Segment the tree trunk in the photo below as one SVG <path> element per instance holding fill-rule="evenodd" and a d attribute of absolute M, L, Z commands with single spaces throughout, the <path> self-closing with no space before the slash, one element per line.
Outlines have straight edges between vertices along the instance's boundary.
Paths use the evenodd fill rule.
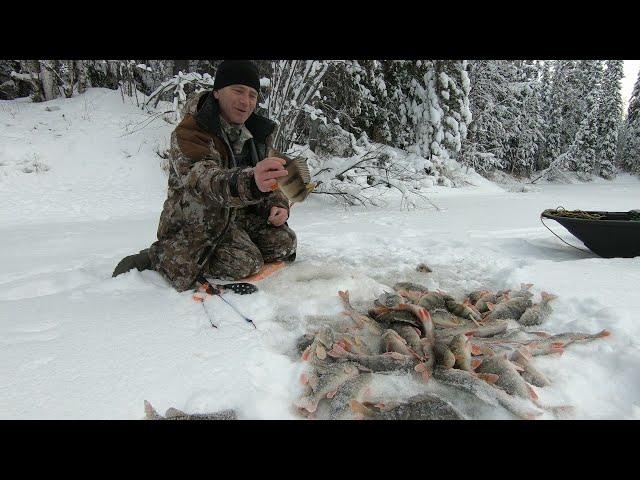
<path fill-rule="evenodd" d="M 181 71 L 186 74 L 189 66 L 189 61 L 187 60 L 174 60 L 173 63 L 173 75 L 176 75 Z"/>
<path fill-rule="evenodd" d="M 22 62 L 24 67 L 22 70 L 27 72 L 29 73 L 33 90 L 32 97 L 32 102 L 42 102 L 45 100 L 45 96 L 43 87 L 42 82 L 40 78 L 40 72 L 41 68 L 39 60 L 27 60 Z"/>
<path fill-rule="evenodd" d="M 41 69 L 40 70 L 40 77 L 42 81 L 44 96 L 46 101 L 57 98 L 59 94 L 58 82 L 54 72 L 57 67 L 57 62 L 53 60 L 44 60 L 40 62 Z"/>
<path fill-rule="evenodd" d="M 78 79 L 78 93 L 85 93 L 87 86 L 87 81 L 86 62 L 83 60 L 79 60 L 75 62 L 76 64 Z"/>

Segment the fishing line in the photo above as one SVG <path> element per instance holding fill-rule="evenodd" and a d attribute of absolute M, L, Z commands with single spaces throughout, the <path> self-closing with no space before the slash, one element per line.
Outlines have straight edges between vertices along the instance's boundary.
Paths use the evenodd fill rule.
<path fill-rule="evenodd" d="M 541 214 L 540 219 L 543 225 L 554 235 L 564 243 L 571 247 L 584 252 L 586 253 L 590 253 L 589 251 L 573 245 L 567 242 L 554 232 L 544 223 L 542 215 Z"/>

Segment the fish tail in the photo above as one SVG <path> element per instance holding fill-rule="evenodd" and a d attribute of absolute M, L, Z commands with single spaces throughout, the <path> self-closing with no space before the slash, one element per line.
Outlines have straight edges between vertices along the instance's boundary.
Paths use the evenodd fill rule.
<path fill-rule="evenodd" d="M 370 417 L 374 415 L 374 412 L 370 409 L 368 408 L 360 402 L 356 400 L 350 400 L 349 405 L 352 411 L 362 417 L 366 416 Z"/>
<path fill-rule="evenodd" d="M 294 404 L 299 408 L 306 409 L 310 414 L 316 411 L 318 405 L 318 401 L 312 396 L 308 396 L 298 399 Z"/>
<path fill-rule="evenodd" d="M 144 404 L 146 419 L 151 420 L 162 418 L 147 400 L 144 400 Z"/>
<path fill-rule="evenodd" d="M 529 392 L 529 394 L 532 400 L 538 400 L 539 398 L 532 386 L 527 383 L 526 385 Z"/>

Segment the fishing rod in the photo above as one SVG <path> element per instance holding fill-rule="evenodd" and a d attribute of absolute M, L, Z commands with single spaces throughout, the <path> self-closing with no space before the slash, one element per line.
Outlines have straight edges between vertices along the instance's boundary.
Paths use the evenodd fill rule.
<path fill-rule="evenodd" d="M 254 329 L 258 329 L 253 320 L 246 316 L 222 296 L 223 290 L 226 286 L 218 286 L 212 284 L 201 275 L 196 281 L 200 284 L 200 288 L 204 290 L 207 294 L 217 296 L 227 304 L 247 322 L 253 325 Z M 241 294 L 246 294 L 255 292 L 258 289 L 254 285 L 246 283 L 237 283 L 229 286 L 231 290 Z M 202 298 L 195 295 L 193 297 L 196 301 L 205 302 Z M 210 317 L 208 318 L 213 327 L 218 328 L 211 321 Z M 208 312 L 205 307 L 205 312 L 207 312 L 207 316 L 209 316 Z"/>

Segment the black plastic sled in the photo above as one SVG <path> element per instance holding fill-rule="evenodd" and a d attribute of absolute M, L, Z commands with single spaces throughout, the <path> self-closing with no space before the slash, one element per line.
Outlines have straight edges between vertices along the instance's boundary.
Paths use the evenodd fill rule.
<path fill-rule="evenodd" d="M 555 220 L 586 245 L 594 253 L 605 258 L 622 257 L 627 258 L 640 256 L 640 210 L 634 210 L 626 212 L 587 211 L 581 212 L 601 217 L 597 219 L 578 218 L 561 215 L 557 209 L 546 209 L 540 216 Z"/>

